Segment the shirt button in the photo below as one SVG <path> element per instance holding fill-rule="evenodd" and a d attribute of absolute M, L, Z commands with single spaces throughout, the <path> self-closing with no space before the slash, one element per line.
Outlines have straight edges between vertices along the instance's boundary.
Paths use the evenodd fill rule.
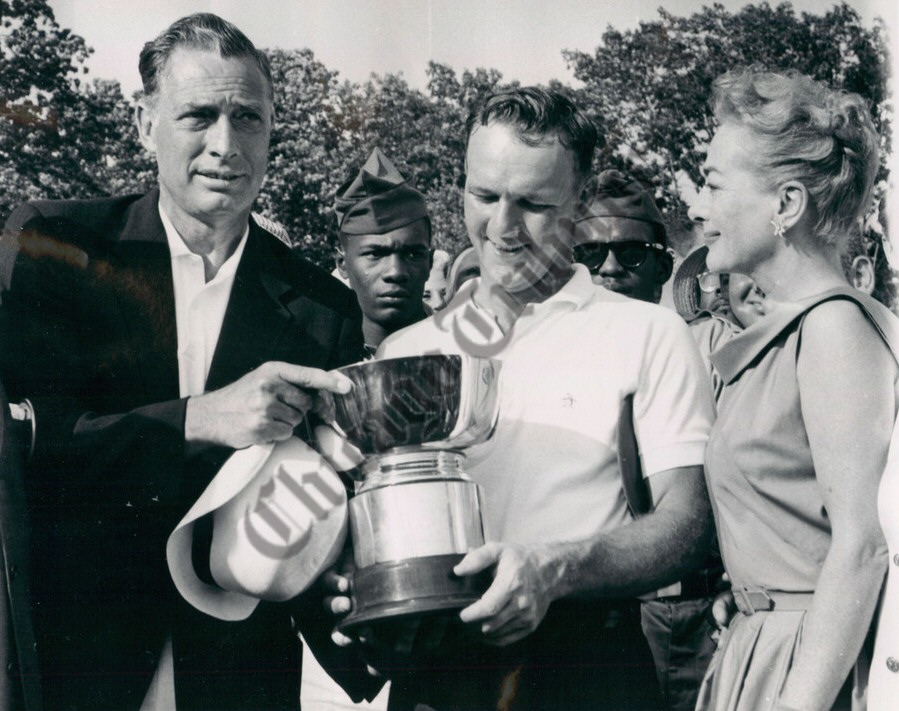
<path fill-rule="evenodd" d="M 899 566 L 899 553 L 898 553 L 894 555 L 892 560 L 894 565 Z"/>
<path fill-rule="evenodd" d="M 899 660 L 892 657 L 888 657 L 886 661 L 886 665 L 890 672 L 899 672 Z"/>

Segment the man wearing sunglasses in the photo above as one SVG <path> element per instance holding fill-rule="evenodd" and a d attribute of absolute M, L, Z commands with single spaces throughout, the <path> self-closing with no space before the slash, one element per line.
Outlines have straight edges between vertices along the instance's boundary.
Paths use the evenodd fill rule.
<path fill-rule="evenodd" d="M 594 283 L 632 298 L 659 304 L 663 284 L 671 277 L 673 261 L 666 248 L 666 233 L 663 219 L 650 194 L 635 181 L 614 170 L 606 170 L 598 176 L 596 194 L 583 211 L 576 224 L 574 255 L 576 261 L 588 267 Z"/>
<path fill-rule="evenodd" d="M 614 170 L 606 170 L 598 176 L 596 192 L 575 224 L 574 259 L 588 268 L 594 283 L 632 298 L 659 304 L 663 284 L 672 276 L 673 258 L 666 249 L 666 232 L 661 214 L 651 195 L 635 181 Z M 710 559 L 703 570 L 693 571 L 678 583 L 659 591 L 657 599 L 645 599 L 641 607 L 641 623 L 656 664 L 657 673 L 669 710 L 678 711 L 694 708 L 699 685 L 716 647 L 708 635 L 705 613 L 710 604 L 719 572 L 717 562 Z M 637 477 L 639 468 L 629 476 Z"/>

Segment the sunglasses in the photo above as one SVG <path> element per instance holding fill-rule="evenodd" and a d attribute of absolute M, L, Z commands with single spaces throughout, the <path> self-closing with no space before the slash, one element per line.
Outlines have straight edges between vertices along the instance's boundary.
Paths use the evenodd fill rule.
<path fill-rule="evenodd" d="M 696 276 L 696 277 L 700 291 L 707 293 L 712 293 L 722 288 L 720 274 L 716 272 L 704 272 Z"/>
<path fill-rule="evenodd" d="M 665 253 L 665 248 L 660 244 L 634 240 L 623 240 L 610 242 L 590 242 L 575 246 L 573 252 L 575 261 L 586 266 L 592 274 L 596 274 L 607 258 L 610 251 L 614 253 L 617 262 L 626 269 L 632 270 L 641 266 L 652 252 Z"/>

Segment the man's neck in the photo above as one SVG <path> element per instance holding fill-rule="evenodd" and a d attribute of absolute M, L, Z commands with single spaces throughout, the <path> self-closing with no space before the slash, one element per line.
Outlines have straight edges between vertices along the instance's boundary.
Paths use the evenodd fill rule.
<path fill-rule="evenodd" d="M 490 313 L 503 333 L 508 333 L 527 305 L 533 303 L 542 303 L 559 292 L 572 277 L 574 269 L 570 268 L 556 273 L 548 273 L 532 287 L 512 293 L 505 290 L 501 285 L 493 283 L 483 277 L 472 296 L 478 306 Z"/>
<path fill-rule="evenodd" d="M 365 345 L 376 349 L 384 339 L 389 335 L 384 327 L 372 321 L 367 317 L 363 315 L 362 325 L 363 339 Z"/>
<path fill-rule="evenodd" d="M 182 210 L 171 200 L 166 198 L 165 192 L 160 194 L 160 206 L 189 250 L 203 259 L 206 282 L 212 281 L 220 268 L 235 251 L 247 227 L 250 213 L 249 209 L 245 212 L 225 217 L 211 216 L 207 219 L 201 219 Z"/>
<path fill-rule="evenodd" d="M 424 319 L 426 315 L 423 304 L 419 315 L 408 320 L 408 322 L 397 325 L 386 326 L 375 322 L 363 315 L 362 328 L 364 342 L 366 346 L 377 348 L 386 337 L 406 327 Z"/>

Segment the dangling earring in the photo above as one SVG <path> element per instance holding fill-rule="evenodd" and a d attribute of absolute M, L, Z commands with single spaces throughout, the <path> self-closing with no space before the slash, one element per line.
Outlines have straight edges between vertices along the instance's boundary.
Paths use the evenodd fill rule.
<path fill-rule="evenodd" d="M 775 216 L 770 222 L 774 229 L 774 236 L 781 238 L 785 237 L 785 227 L 783 223 L 782 218 Z"/>

